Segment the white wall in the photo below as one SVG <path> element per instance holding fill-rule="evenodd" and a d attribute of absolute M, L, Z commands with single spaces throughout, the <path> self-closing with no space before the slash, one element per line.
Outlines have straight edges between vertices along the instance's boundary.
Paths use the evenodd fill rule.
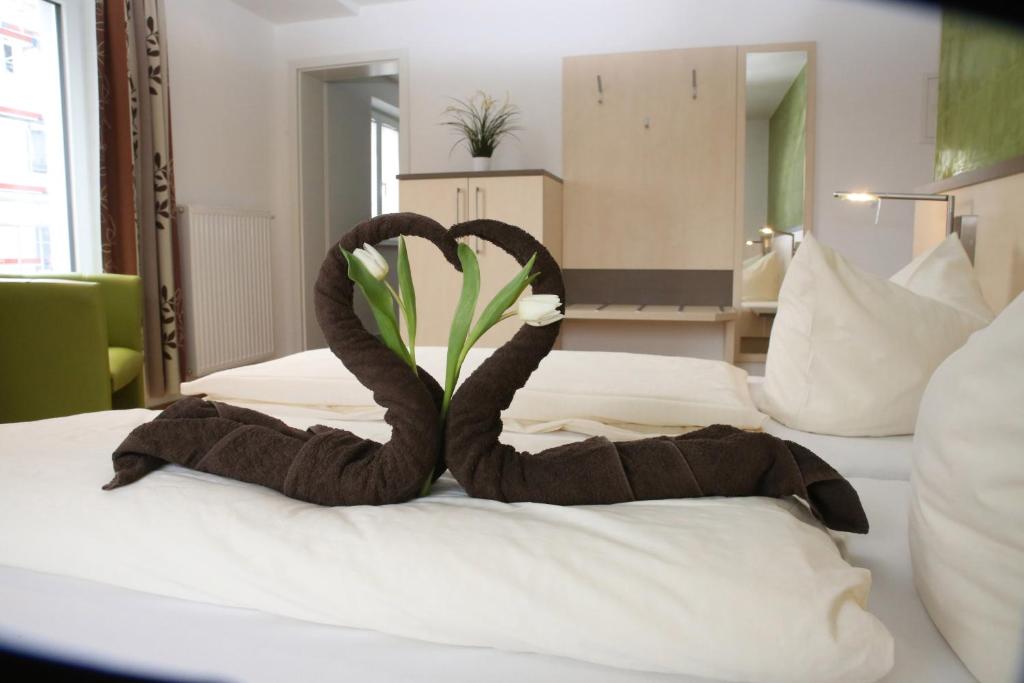
<path fill-rule="evenodd" d="M 859 265 L 883 274 L 891 273 L 911 257 L 912 207 L 893 204 L 883 209 L 882 224 L 873 227 L 871 210 L 832 200 L 835 189 L 907 190 L 931 181 L 933 146 L 921 143 L 923 75 L 937 71 L 940 25 L 938 15 L 913 6 L 849 0 L 718 0 L 521 0 L 505 3 L 470 0 L 421 0 L 365 6 L 359 16 L 279 26 L 275 29 L 276 62 L 269 66 L 261 45 L 271 35 L 266 26 L 225 1 L 176 0 L 167 13 L 179 15 L 178 24 L 194 33 L 195 53 L 171 58 L 188 63 L 197 82 L 189 87 L 195 100 L 184 106 L 184 94 L 175 90 L 177 107 L 206 108 L 203 98 L 212 98 L 214 112 L 198 131 L 199 114 L 183 129 L 186 113 L 175 110 L 175 148 L 218 153 L 227 145 L 220 137 L 250 139 L 265 157 L 254 128 L 272 135 L 275 165 L 273 183 L 278 229 L 276 274 L 279 296 L 275 310 L 281 352 L 298 349 L 298 267 L 293 192 L 294 131 L 289 130 L 295 97 L 288 72 L 290 61 L 386 50 L 406 50 L 409 66 L 409 100 L 403 123 L 411 134 L 410 172 L 461 170 L 469 167 L 468 153 L 460 149 L 449 155 L 452 139 L 438 124 L 448 96 L 465 97 L 482 88 L 499 97 L 507 91 L 523 111 L 521 139 L 500 147 L 495 158 L 496 168 L 539 167 L 561 172 L 561 59 L 565 55 L 706 46 L 811 41 L 818 43 L 817 139 L 815 185 L 815 224 L 818 236 Z M 188 194 L 222 193 L 226 202 L 242 194 L 233 173 L 247 169 L 235 158 L 223 162 L 204 155 L 205 170 L 189 164 L 190 154 L 179 152 L 179 198 L 189 200 Z M 234 83 L 223 75 L 222 60 L 230 71 L 260 73 L 273 68 L 274 83 Z M 243 119 L 254 112 L 244 102 L 261 101 L 273 90 L 273 123 Z M 224 87 L 240 89 L 243 104 L 232 104 Z M 181 181 L 190 172 L 196 172 L 197 181 Z"/>
<path fill-rule="evenodd" d="M 746 121 L 746 134 L 745 139 L 746 151 L 744 187 L 744 233 L 746 239 L 755 240 L 760 238 L 758 231 L 767 221 L 769 158 L 769 121 L 764 119 L 754 119 Z"/>
<path fill-rule="evenodd" d="M 226 0 L 175 0 L 165 4 L 170 76 L 176 190 L 178 203 L 197 203 L 236 208 L 271 209 L 273 148 L 268 141 L 276 124 L 273 114 L 273 98 L 278 95 L 267 88 L 278 65 L 274 56 L 274 26 Z"/>
<path fill-rule="evenodd" d="M 168 49 L 174 163 L 177 203 L 276 211 L 273 273 L 274 285 L 275 347 L 279 354 L 294 350 L 296 334 L 287 326 L 297 324 L 295 314 L 297 286 L 290 284 L 295 278 L 293 219 L 281 215 L 275 191 L 278 183 L 275 166 L 281 162 L 274 138 L 282 126 L 276 102 L 283 97 L 273 77 L 282 68 L 275 56 L 275 26 L 226 0 L 174 0 L 164 3 Z"/>

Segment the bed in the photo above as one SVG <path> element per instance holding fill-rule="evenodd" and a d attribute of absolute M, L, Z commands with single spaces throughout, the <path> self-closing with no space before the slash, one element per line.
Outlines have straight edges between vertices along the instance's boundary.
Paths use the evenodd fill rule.
<path fill-rule="evenodd" d="M 86 580 L 102 560 L 90 554 L 107 545 L 101 529 L 81 528 L 77 548 L 75 539 L 55 534 L 53 545 L 36 541 L 36 555 L 15 552 L 11 548 L 31 546 L 8 527 L 4 537 L 8 550 L 0 552 L 0 643 L 48 656 L 151 675 L 249 681 L 332 679 L 340 669 L 353 680 L 479 680 L 483 670 L 490 680 L 580 681 L 713 680 L 609 666 L 565 656 L 498 649 L 425 642 L 380 630 L 342 627 L 287 616 L 289 609 L 245 609 L 213 594 L 207 600 L 190 589 L 180 593 L 173 582 L 154 588 L 132 584 L 132 556 L 123 555 L 124 573 L 108 580 Z M 872 525 L 869 535 L 832 534 L 850 565 L 871 570 L 870 610 L 893 635 L 896 663 L 883 681 L 973 681 L 931 622 L 913 589 L 906 529 L 911 437 L 847 438 L 797 432 L 767 418 L 760 428 L 810 447 L 850 479 L 860 495 Z M 210 393 L 217 399 L 259 409 L 300 428 L 319 423 L 386 440 L 388 429 L 372 406 L 332 405 L 316 392 L 336 386 L 346 371 L 323 349 L 223 373 L 185 386 L 187 393 Z M 97 489 L 109 472 L 111 451 L 132 427 L 154 418 L 156 411 L 135 410 L 81 415 L 39 422 L 0 426 L 0 481 L 22 481 L 25 467 L 38 467 L 38 474 L 75 471 L 59 477 L 70 501 L 106 495 Z M 530 422 L 502 435 L 502 441 L 533 451 L 585 438 L 587 434 Z M 169 465 L 141 484 L 174 491 L 197 482 L 234 490 L 258 488 Z M 74 526 L 75 504 L 36 503 L 9 490 L 0 508 L 7 519 L 29 508 Z M 429 499 L 408 506 L 463 500 L 465 494 L 448 474 L 439 481 Z M 427 366 L 441 354 L 420 353 Z M 617 425 L 618 432 L 639 428 L 635 425 Z M 188 497 L 168 500 L 187 505 Z M 594 424 L 576 421 L 585 430 Z"/>

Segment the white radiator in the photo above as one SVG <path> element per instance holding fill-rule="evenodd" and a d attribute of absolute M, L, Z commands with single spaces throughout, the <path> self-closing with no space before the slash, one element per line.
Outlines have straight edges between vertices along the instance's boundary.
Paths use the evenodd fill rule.
<path fill-rule="evenodd" d="M 271 224 L 273 216 L 269 212 L 211 208 L 196 206 L 179 206 L 182 272 L 185 308 L 185 334 L 187 342 L 187 378 L 194 378 L 219 370 L 265 359 L 273 355 L 273 334 L 271 276 Z"/>

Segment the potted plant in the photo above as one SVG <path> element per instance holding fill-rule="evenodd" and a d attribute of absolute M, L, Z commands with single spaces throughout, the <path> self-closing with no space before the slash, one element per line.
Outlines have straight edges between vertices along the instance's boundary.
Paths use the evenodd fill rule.
<path fill-rule="evenodd" d="M 517 124 L 520 113 L 519 108 L 510 103 L 507 98 L 499 105 L 497 101 L 482 91 L 478 91 L 475 95 L 467 100 L 452 99 L 454 103 L 443 110 L 447 118 L 442 124 L 451 128 L 459 137 L 451 149 L 463 142 L 467 144 L 473 158 L 473 171 L 489 171 L 491 157 L 503 138 L 508 134 L 515 138 L 514 131 L 521 130 Z"/>

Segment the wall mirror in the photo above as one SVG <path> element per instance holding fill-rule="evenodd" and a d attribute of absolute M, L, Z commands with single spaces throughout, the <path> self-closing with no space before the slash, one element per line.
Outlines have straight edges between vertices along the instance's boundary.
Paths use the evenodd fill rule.
<path fill-rule="evenodd" d="M 814 45 L 808 44 L 741 48 L 739 65 L 743 72 L 742 136 L 743 198 L 738 235 L 742 245 L 742 268 L 738 284 L 741 314 L 738 324 L 737 361 L 764 362 L 780 286 L 786 270 L 805 233 L 811 229 L 813 166 L 813 135 Z"/>

